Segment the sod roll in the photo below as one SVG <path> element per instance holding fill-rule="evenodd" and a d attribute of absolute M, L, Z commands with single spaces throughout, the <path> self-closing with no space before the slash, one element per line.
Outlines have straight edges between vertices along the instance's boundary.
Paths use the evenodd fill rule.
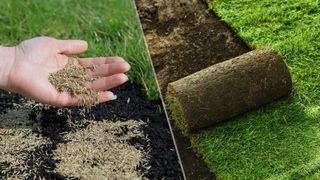
<path fill-rule="evenodd" d="M 270 48 L 262 48 L 250 52 L 229 60 L 214 65 L 190 75 L 177 81 L 173 82 L 168 85 L 168 91 L 167 98 L 173 117 L 181 129 L 186 132 L 193 132 L 201 128 L 226 120 L 260 106 L 274 101 L 278 99 L 289 95 L 292 90 L 292 83 L 290 74 L 285 63 L 277 52 Z"/>

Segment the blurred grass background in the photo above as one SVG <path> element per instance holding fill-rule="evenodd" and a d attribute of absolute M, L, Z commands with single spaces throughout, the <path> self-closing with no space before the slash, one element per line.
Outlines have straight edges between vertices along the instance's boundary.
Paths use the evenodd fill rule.
<path fill-rule="evenodd" d="M 229 24 L 238 35 L 254 48 L 265 46 L 271 46 L 280 52 L 288 64 L 294 82 L 294 91 L 289 99 L 268 106 L 235 118 L 230 121 L 203 131 L 191 136 L 193 147 L 204 158 L 212 172 L 220 179 L 320 179 L 320 1 L 314 0 L 207 0 L 210 9 L 215 11 L 223 20 Z"/>
<path fill-rule="evenodd" d="M 159 99 L 159 94 L 149 55 L 143 38 L 143 34 L 135 8 L 133 0 L 96 0 L 92 1 L 84 0 L 26 0 L 22 1 L 18 0 L 2 0 L 0 3 L 0 44 L 5 45 L 12 46 L 24 40 L 39 36 L 49 36 L 61 39 L 79 39 L 86 40 L 89 44 L 89 50 L 84 54 L 79 57 L 104 56 L 122 56 L 131 64 L 132 68 L 128 75 L 130 80 L 136 81 L 142 85 L 149 99 Z"/>

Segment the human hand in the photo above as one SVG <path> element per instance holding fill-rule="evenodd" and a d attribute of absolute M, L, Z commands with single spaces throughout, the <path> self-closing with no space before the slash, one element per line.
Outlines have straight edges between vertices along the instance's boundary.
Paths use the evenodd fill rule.
<path fill-rule="evenodd" d="M 79 105 L 80 102 L 78 98 L 72 96 L 66 92 L 58 92 L 54 86 L 49 81 L 49 75 L 63 68 L 68 62 L 68 55 L 86 52 L 88 44 L 84 41 L 78 40 L 59 40 L 48 37 L 38 37 L 36 38 L 24 41 L 15 47 L 6 49 L 6 60 L 3 62 L 5 66 L 0 65 L 1 75 L 0 88 L 18 93 L 40 102 L 56 106 L 70 106 Z M 86 83 L 86 86 L 91 89 L 103 91 L 98 98 L 98 102 L 100 103 L 115 99 L 116 96 L 108 90 L 122 84 L 128 80 L 127 76 L 124 73 L 130 69 L 130 65 L 120 57 L 99 57 L 95 58 L 80 58 L 79 63 L 85 67 L 89 67 L 94 64 L 99 65 L 95 71 L 88 71 L 88 74 L 94 76 L 99 76 L 99 79 Z"/>

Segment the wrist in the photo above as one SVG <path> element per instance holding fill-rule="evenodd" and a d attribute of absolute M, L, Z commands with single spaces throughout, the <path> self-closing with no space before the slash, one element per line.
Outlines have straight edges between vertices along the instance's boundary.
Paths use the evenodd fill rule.
<path fill-rule="evenodd" d="M 9 90 L 10 90 L 9 84 L 10 84 L 9 80 L 10 72 L 12 68 L 14 62 L 15 52 L 15 47 L 6 47 L 0 46 L 0 89 Z"/>

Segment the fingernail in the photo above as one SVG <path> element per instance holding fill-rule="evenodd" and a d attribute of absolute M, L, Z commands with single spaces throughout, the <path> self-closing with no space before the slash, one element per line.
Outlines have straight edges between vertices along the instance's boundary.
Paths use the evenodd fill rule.
<path fill-rule="evenodd" d="M 125 82 L 129 80 L 128 76 L 126 75 L 124 75 L 126 80 L 125 81 Z"/>
<path fill-rule="evenodd" d="M 131 67 L 129 63 L 125 62 L 125 64 L 127 71 L 129 71 Z"/>
<path fill-rule="evenodd" d="M 117 99 L 117 95 L 113 95 L 112 99 L 110 100 L 116 100 Z"/>

